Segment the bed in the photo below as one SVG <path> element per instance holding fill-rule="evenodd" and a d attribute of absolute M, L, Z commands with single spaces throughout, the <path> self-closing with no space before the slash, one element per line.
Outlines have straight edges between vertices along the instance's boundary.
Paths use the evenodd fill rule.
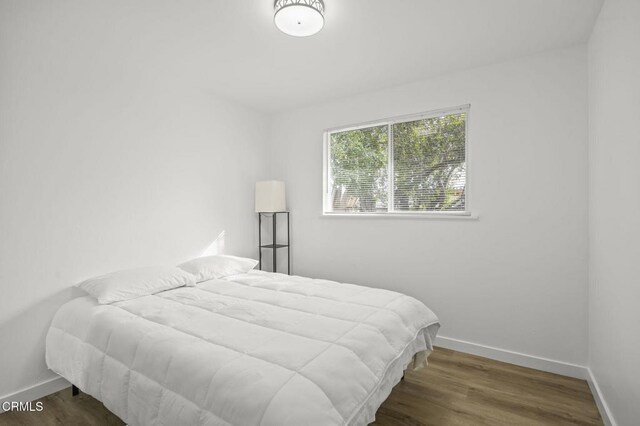
<path fill-rule="evenodd" d="M 62 306 L 55 316 L 46 339 L 46 361 L 49 368 L 101 402 L 129 425 L 323 425 L 366 425 L 374 420 L 376 411 L 402 377 L 405 369 L 424 366 L 439 327 L 438 319 L 423 303 L 401 293 L 361 286 L 253 270 L 249 272 L 205 281 L 191 287 L 182 287 L 120 302 L 100 305 L 93 296 L 79 297 Z"/>

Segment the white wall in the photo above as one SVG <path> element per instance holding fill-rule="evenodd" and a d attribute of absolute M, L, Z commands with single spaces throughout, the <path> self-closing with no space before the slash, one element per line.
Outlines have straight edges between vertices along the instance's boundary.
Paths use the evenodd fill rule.
<path fill-rule="evenodd" d="M 202 89 L 196 77 L 204 72 L 160 47 L 173 44 L 172 31 L 141 32 L 146 14 L 132 5 L 133 14 L 121 14 L 106 5 L 88 2 L 42 3 L 13 1 L 0 4 L 0 304 L 0 397 L 54 377 L 44 366 L 44 334 L 57 307 L 76 294 L 69 286 L 91 275 L 148 264 L 174 263 L 200 254 L 223 232 L 227 252 L 255 256 L 256 227 L 252 206 L 253 183 L 261 178 L 285 179 L 292 222 L 294 273 L 391 288 L 416 296 L 433 308 L 443 321 L 443 336 L 581 365 L 587 362 L 587 63 L 585 47 L 551 52 L 283 113 L 271 118 L 231 103 Z M 625 419 L 638 392 L 630 379 L 639 367 L 619 368 L 638 356 L 638 340 L 625 323 L 639 320 L 629 305 L 638 298 L 631 243 L 638 233 L 637 192 L 624 190 L 639 179 L 631 153 L 637 158 L 638 140 L 628 126 L 613 125 L 614 112 L 637 122 L 637 51 L 630 2 L 609 0 L 591 43 L 591 236 L 592 252 L 590 324 L 591 364 L 619 419 Z M 322 131 L 326 128 L 470 103 L 471 205 L 479 219 L 462 221 L 336 218 L 322 218 Z M 612 210 L 605 207 L 614 193 L 636 208 Z M 616 176 L 619 187 L 612 187 L 608 176 Z M 173 16 L 161 17 L 170 25 Z"/>
<path fill-rule="evenodd" d="M 119 18 L 74 5 L 25 2 L 3 2 L 0 20 L 0 398 L 53 377 L 44 364 L 44 335 L 56 309 L 75 294 L 68 287 L 87 277 L 119 269 L 154 264 L 173 264 L 199 255 L 224 231 L 227 252 L 255 256 L 255 216 L 253 212 L 253 182 L 265 178 L 267 117 L 212 96 L 199 87 L 173 63 L 164 68 L 134 55 L 120 54 L 137 38 L 114 45 L 106 33 L 119 38 L 119 31 L 106 31 L 104 27 L 117 26 Z"/>
<path fill-rule="evenodd" d="M 637 129 L 640 118 L 640 48 L 640 2 L 633 0 L 606 0 L 589 43 L 589 119 L 590 125 L 589 142 L 589 236 L 590 240 L 589 299 L 589 365 L 616 421 L 621 425 L 636 425 L 640 416 L 640 268 L 638 242 L 640 238 L 640 167 L 640 134 Z"/>
<path fill-rule="evenodd" d="M 274 151 L 272 175 L 286 181 L 292 220 L 294 273 L 389 288 L 415 296 L 433 309 L 442 321 L 441 335 L 537 356 L 584 365 L 587 357 L 587 66 L 585 46 L 530 57 L 279 114 L 274 118 L 271 138 Z M 471 103 L 469 135 L 471 153 L 470 176 L 472 210 L 480 220 L 431 220 L 340 218 L 322 218 L 322 171 L 323 129 L 393 116 L 465 104 Z"/>

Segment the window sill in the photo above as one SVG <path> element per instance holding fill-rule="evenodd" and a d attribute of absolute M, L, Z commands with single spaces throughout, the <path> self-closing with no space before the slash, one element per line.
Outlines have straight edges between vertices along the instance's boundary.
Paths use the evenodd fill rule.
<path fill-rule="evenodd" d="M 342 218 L 355 219 L 359 218 L 364 219 L 400 219 L 423 220 L 479 220 L 479 216 L 471 213 L 425 213 L 421 214 L 401 213 L 377 213 L 368 214 L 328 213 L 323 213 L 320 218 Z"/>

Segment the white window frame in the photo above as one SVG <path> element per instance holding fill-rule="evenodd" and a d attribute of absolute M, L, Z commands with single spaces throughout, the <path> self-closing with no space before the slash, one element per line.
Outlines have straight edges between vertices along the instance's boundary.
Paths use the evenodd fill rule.
<path fill-rule="evenodd" d="M 369 121 L 353 125 L 325 129 L 323 133 L 323 217 L 353 217 L 357 218 L 378 217 L 449 219 L 477 219 L 471 212 L 471 187 L 469 183 L 470 169 L 470 137 L 469 133 L 470 111 L 470 104 L 428 111 L 416 114 L 397 116 L 385 119 Z M 388 212 L 348 213 L 331 211 L 329 203 L 328 182 L 329 175 L 330 135 L 334 133 L 384 125 L 388 125 L 389 136 L 388 141 L 388 174 L 393 174 L 393 141 L 392 128 L 393 124 L 466 112 L 465 129 L 465 167 L 466 171 L 465 184 L 465 211 L 401 211 L 393 210 L 393 180 L 388 191 Z"/>

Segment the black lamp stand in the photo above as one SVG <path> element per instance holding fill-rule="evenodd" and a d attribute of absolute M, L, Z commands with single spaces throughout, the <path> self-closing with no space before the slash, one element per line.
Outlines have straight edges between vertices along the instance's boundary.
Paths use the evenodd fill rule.
<path fill-rule="evenodd" d="M 281 212 L 258 212 L 259 220 L 259 269 L 262 270 L 262 249 L 272 249 L 273 272 L 277 272 L 277 250 L 283 248 L 287 248 L 287 274 L 291 275 L 291 267 L 290 262 L 291 258 L 290 253 L 290 212 L 286 211 Z M 278 215 L 286 215 L 287 221 L 287 244 L 278 244 L 276 236 L 277 232 L 277 219 Z M 273 229 L 272 242 L 268 244 L 262 244 L 262 238 L 261 234 L 262 226 L 262 216 L 266 217 L 271 216 Z"/>

